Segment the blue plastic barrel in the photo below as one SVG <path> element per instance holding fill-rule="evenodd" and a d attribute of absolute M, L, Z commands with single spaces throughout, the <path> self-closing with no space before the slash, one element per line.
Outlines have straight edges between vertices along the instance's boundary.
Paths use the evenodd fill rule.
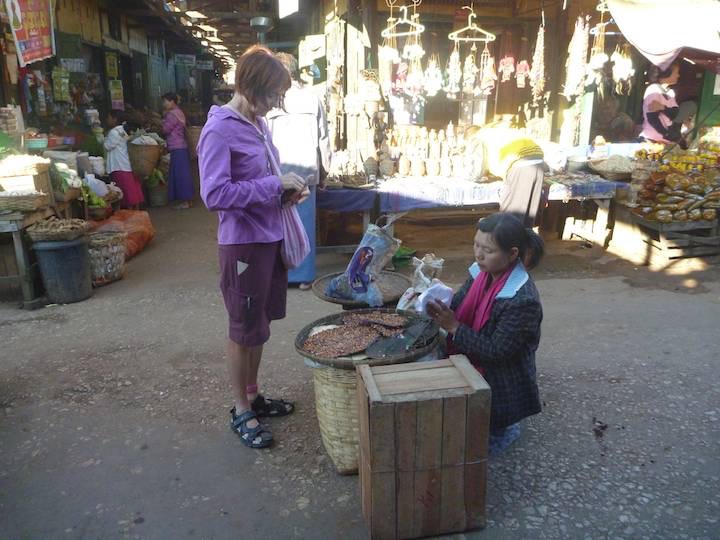
<path fill-rule="evenodd" d="M 92 285 L 91 270 L 87 239 L 84 237 L 69 241 L 59 241 L 37 242 L 32 245 L 36 253 L 43 283 L 48 297 L 51 302 L 61 304 L 77 302 L 87 299 L 93 294 Z"/>

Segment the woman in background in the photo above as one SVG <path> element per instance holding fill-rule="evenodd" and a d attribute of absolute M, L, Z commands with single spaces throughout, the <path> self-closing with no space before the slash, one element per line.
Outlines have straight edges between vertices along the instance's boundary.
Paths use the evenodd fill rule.
<path fill-rule="evenodd" d="M 123 191 L 123 198 L 120 205 L 124 208 L 139 209 L 140 204 L 144 202 L 144 197 L 140 180 L 132 171 L 128 153 L 127 142 L 129 137 L 125 129 L 125 113 L 121 110 L 112 110 L 107 114 L 106 123 L 109 130 L 103 144 L 107 155 L 107 170 L 110 175 L 110 179 Z"/>
<path fill-rule="evenodd" d="M 186 209 L 191 207 L 194 196 L 190 164 L 190 158 L 186 138 L 186 119 L 184 113 L 178 106 L 179 97 L 173 93 L 165 93 L 163 97 L 163 106 L 165 113 L 162 124 L 168 148 L 171 155 L 168 183 L 168 201 L 181 201 L 174 209 Z"/>

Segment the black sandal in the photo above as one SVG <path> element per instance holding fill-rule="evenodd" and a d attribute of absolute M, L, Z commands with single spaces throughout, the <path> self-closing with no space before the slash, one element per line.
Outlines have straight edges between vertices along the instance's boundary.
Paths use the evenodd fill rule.
<path fill-rule="evenodd" d="M 281 399 L 277 399 L 265 398 L 262 394 L 258 394 L 251 406 L 252 411 L 256 413 L 258 417 L 280 417 L 290 415 L 294 410 L 294 403 Z"/>
<path fill-rule="evenodd" d="M 249 448 L 260 449 L 269 447 L 273 441 L 273 435 L 259 423 L 257 427 L 251 428 L 247 427 L 247 422 L 253 419 L 257 419 L 256 413 L 251 410 L 246 411 L 237 416 L 235 406 L 231 410 L 231 428 L 239 437 L 242 443 Z"/>

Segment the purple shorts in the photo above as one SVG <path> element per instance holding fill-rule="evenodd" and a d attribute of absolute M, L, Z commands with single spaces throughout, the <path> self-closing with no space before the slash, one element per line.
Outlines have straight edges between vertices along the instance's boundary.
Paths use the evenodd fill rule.
<path fill-rule="evenodd" d="M 263 345 L 270 338 L 270 321 L 284 318 L 286 313 L 287 279 L 287 271 L 280 255 L 280 242 L 273 243 L 258 243 L 227 245 L 219 245 L 220 286 L 229 318 L 229 339 L 240 345 L 248 347 Z"/>

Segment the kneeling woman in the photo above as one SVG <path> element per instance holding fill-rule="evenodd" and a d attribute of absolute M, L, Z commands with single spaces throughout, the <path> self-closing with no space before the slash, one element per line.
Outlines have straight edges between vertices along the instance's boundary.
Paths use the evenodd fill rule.
<path fill-rule="evenodd" d="M 494 455 L 508 447 L 519 435 L 519 421 L 541 411 L 536 375 L 535 354 L 539 344 L 542 309 L 538 292 L 526 269 L 535 267 L 545 251 L 542 239 L 513 215 L 500 213 L 481 220 L 478 224 L 474 242 L 475 263 L 470 269 L 470 277 L 453 298 L 451 309 L 437 302 L 428 308 L 429 313 L 448 334 L 448 353 L 453 354 L 465 354 L 486 379 L 492 391 L 490 430 L 490 454 Z"/>

